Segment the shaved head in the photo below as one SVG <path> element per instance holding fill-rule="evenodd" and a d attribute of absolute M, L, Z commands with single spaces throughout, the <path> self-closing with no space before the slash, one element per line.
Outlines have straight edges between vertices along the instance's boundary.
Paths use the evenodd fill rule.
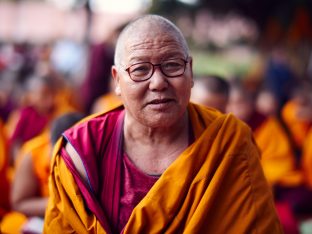
<path fill-rule="evenodd" d="M 114 61 L 115 65 L 118 66 L 122 65 L 125 53 L 127 42 L 133 38 L 143 34 L 145 35 L 147 34 L 153 37 L 157 33 L 161 32 L 165 34 L 170 34 L 181 46 L 185 53 L 186 58 L 189 53 L 188 45 L 183 35 L 179 29 L 171 22 L 165 18 L 161 16 L 155 15 L 146 15 L 141 17 L 140 17 L 133 21 L 128 24 L 123 30 L 119 36 L 116 45 Z"/>
<path fill-rule="evenodd" d="M 179 123 L 182 119 L 186 118 L 186 111 L 190 96 L 191 89 L 193 85 L 192 58 L 189 53 L 187 44 L 180 30 L 170 21 L 160 16 L 154 15 L 147 15 L 137 19 L 130 23 L 124 28 L 119 37 L 116 44 L 115 55 L 115 64 L 112 68 L 112 76 L 116 84 L 115 93 L 120 96 L 126 111 L 126 121 L 128 126 L 132 128 L 133 123 L 150 128 L 167 128 Z M 138 81 L 132 79 L 130 72 L 141 75 L 146 71 L 152 72 L 150 77 L 144 80 Z M 169 76 L 165 74 L 163 69 L 169 69 L 170 72 L 179 70 L 179 74 L 175 76 Z M 155 66 L 160 66 L 156 70 Z M 163 101 L 161 104 L 156 102 Z"/>

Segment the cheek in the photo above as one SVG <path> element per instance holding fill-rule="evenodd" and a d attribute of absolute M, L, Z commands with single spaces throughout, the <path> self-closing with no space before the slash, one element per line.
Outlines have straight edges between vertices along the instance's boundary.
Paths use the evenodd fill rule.
<path fill-rule="evenodd" d="M 125 105 L 130 104 L 130 103 L 133 105 L 139 104 L 142 99 L 143 101 L 144 93 L 144 89 L 138 84 L 132 85 L 134 84 L 124 83 L 120 83 L 120 87 L 121 97 Z"/>
<path fill-rule="evenodd" d="M 191 89 L 192 87 L 190 82 L 189 82 L 186 84 L 184 83 L 180 85 L 179 89 L 178 94 L 183 100 L 188 102 L 190 98 L 191 94 Z"/>

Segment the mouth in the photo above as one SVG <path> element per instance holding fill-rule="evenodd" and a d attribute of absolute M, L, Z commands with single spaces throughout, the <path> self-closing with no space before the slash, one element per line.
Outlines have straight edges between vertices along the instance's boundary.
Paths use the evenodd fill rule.
<path fill-rule="evenodd" d="M 147 103 L 147 105 L 155 105 L 162 104 L 166 104 L 170 102 L 173 102 L 174 100 L 169 98 L 165 98 L 163 99 L 155 99 Z"/>

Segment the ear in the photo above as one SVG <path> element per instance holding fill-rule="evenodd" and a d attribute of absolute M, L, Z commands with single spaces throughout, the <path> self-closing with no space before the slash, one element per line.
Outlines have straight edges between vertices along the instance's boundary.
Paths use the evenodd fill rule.
<path fill-rule="evenodd" d="M 121 91 L 119 81 L 120 80 L 118 70 L 116 66 L 114 64 L 111 69 L 112 78 L 113 78 L 115 85 L 115 92 L 117 96 L 120 96 L 121 95 Z"/>

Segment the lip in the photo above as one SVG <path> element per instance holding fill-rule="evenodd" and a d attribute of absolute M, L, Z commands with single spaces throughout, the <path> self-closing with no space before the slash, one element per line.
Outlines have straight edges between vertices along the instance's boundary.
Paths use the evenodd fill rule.
<path fill-rule="evenodd" d="M 164 98 L 160 99 L 154 99 L 146 104 L 150 105 L 155 105 L 168 103 L 173 101 L 173 99 L 167 98 Z"/>
<path fill-rule="evenodd" d="M 153 100 L 148 102 L 146 105 L 147 106 L 148 106 L 154 109 L 158 109 L 159 110 L 168 108 L 174 101 L 174 99 L 168 98 L 164 98 L 160 99 L 153 99 Z"/>

